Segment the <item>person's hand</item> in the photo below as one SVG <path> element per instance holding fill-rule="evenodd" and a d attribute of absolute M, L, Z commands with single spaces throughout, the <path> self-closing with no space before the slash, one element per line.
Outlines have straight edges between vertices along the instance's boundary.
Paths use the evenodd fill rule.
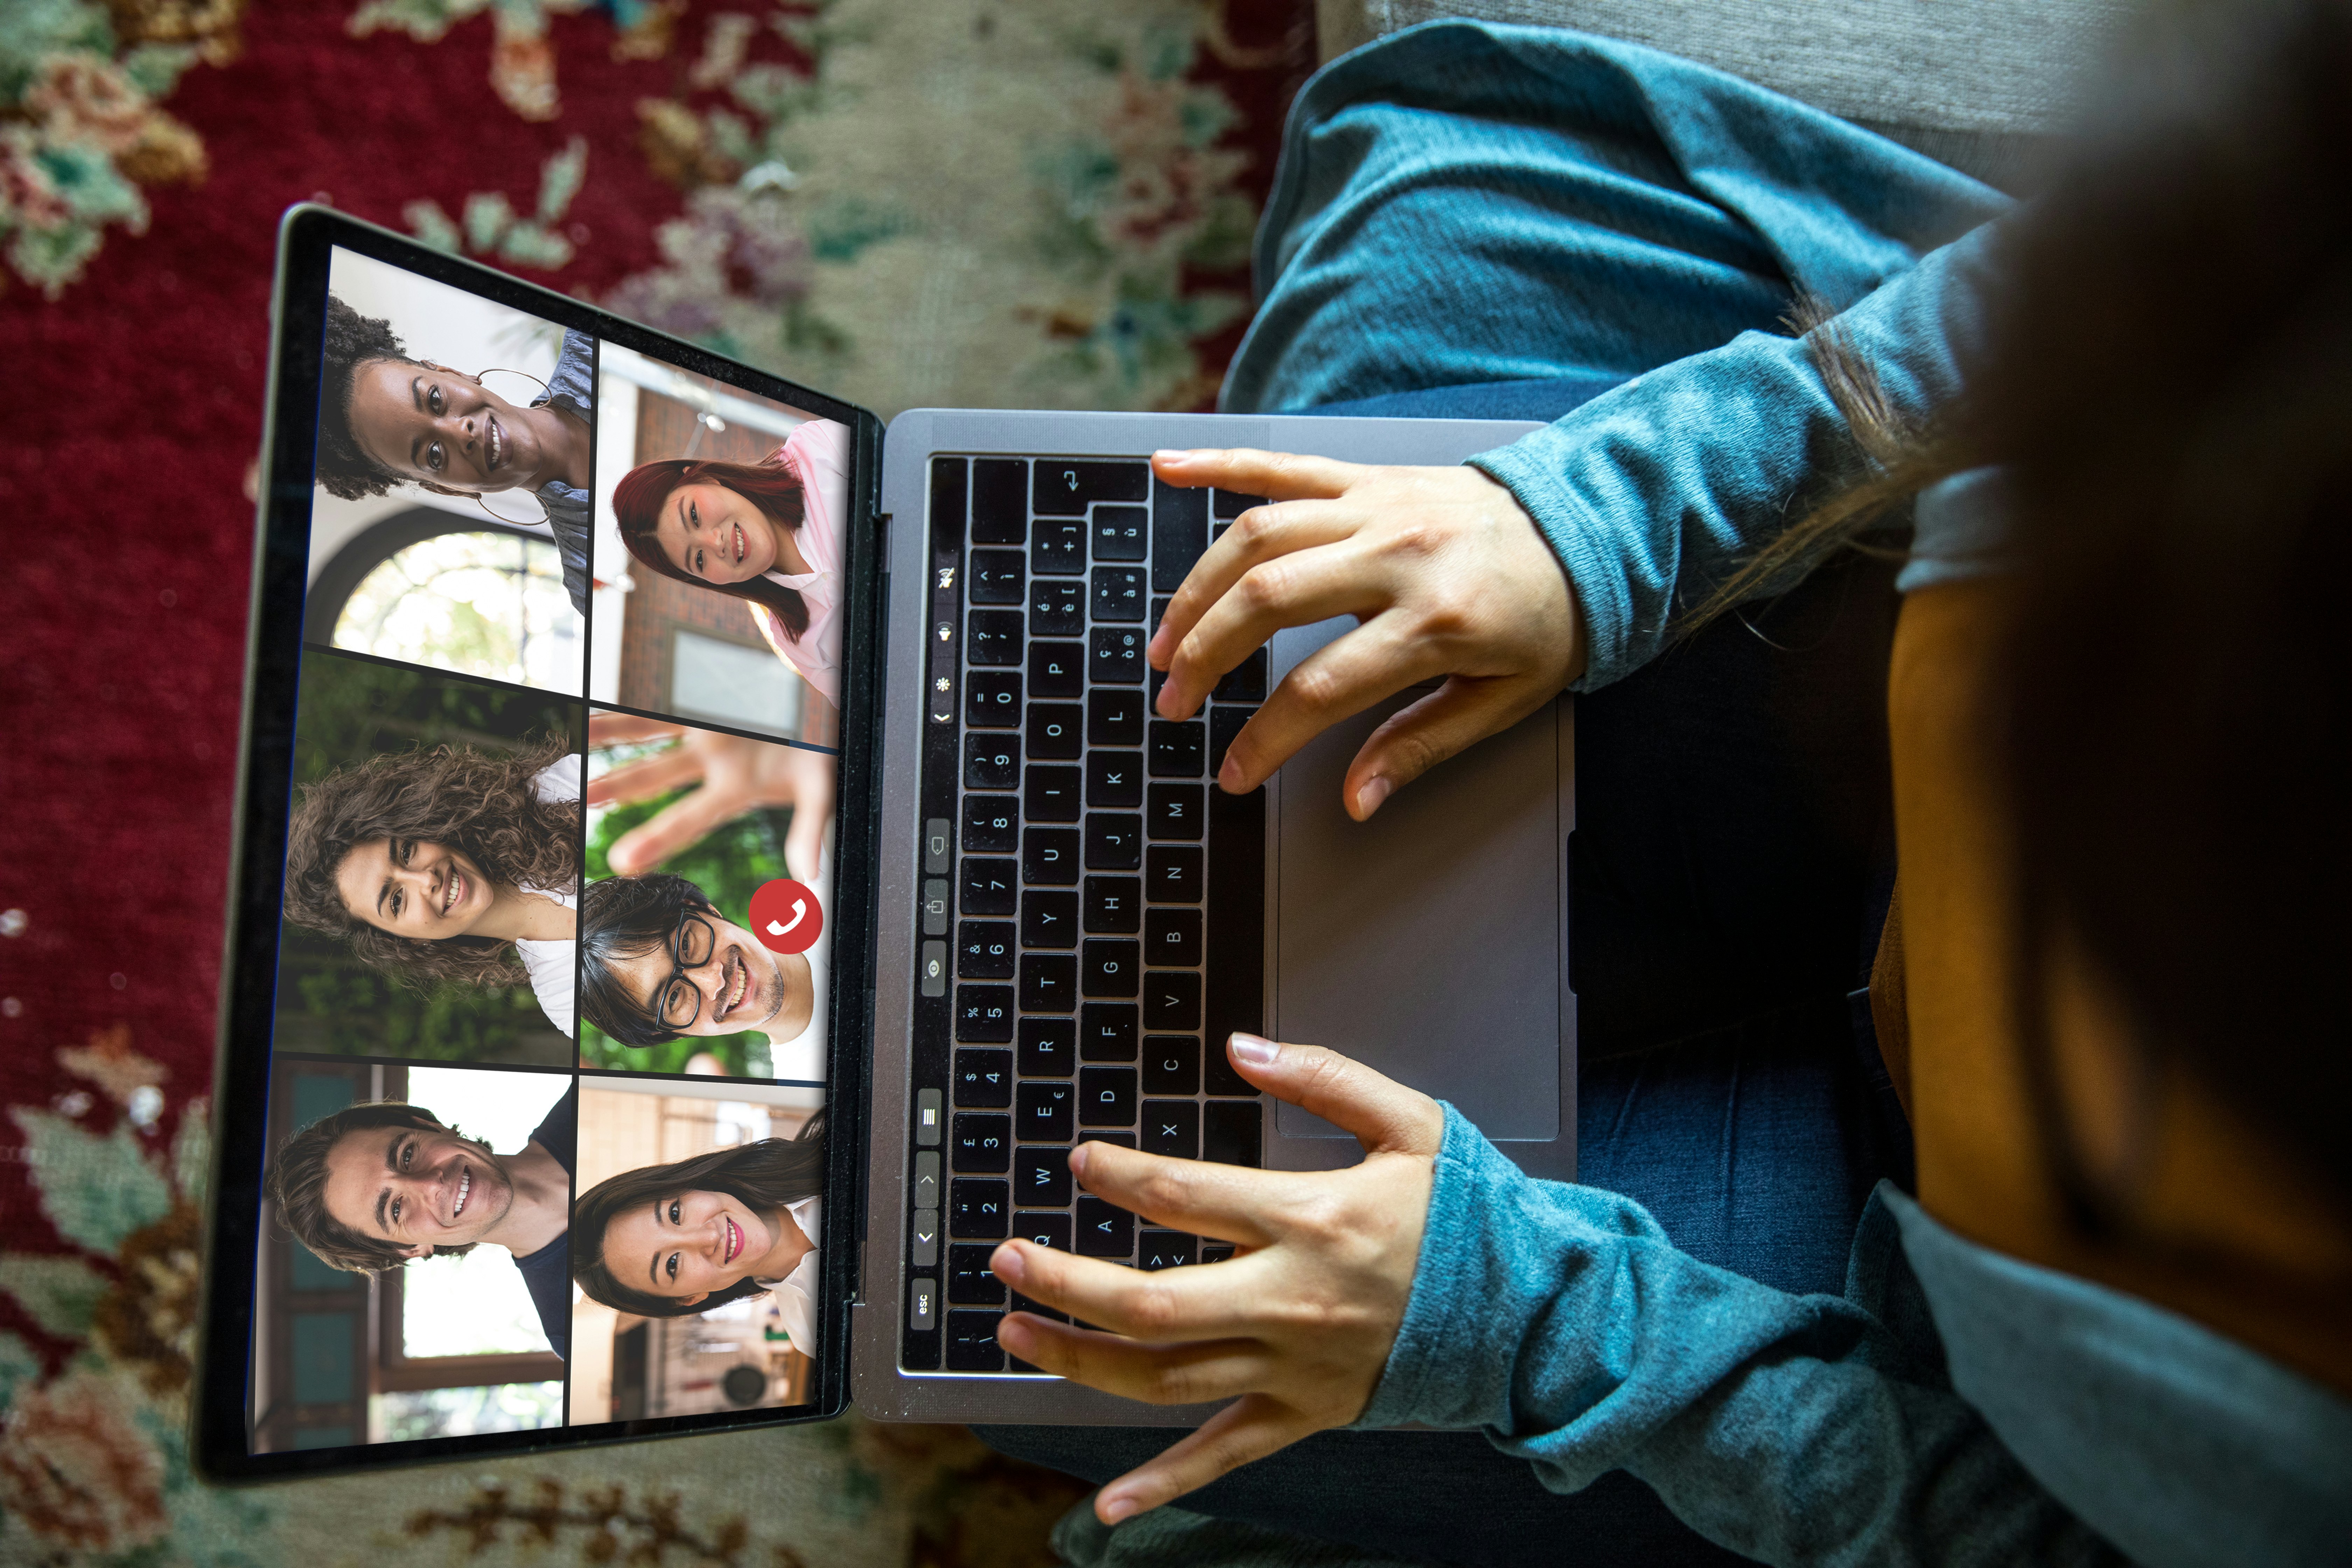
<path fill-rule="evenodd" d="M 1238 1245 L 1232 1260 L 1149 1273 L 1016 1240 L 1001 1245 L 991 1259 L 995 1275 L 1030 1299 L 1110 1331 L 1096 1331 L 1016 1311 L 1002 1320 L 999 1344 L 1042 1369 L 1114 1394 L 1162 1405 L 1237 1398 L 1186 1438 L 1097 1492 L 1095 1512 L 1108 1524 L 1161 1505 L 1314 1432 L 1352 1422 L 1366 1409 L 1403 1318 L 1416 1267 L 1445 1121 L 1437 1102 L 1333 1051 L 1234 1035 L 1230 1058 L 1249 1081 L 1354 1133 L 1367 1151 L 1361 1164 L 1338 1172 L 1277 1173 L 1150 1155 L 1097 1141 L 1073 1149 L 1069 1167 L 1084 1188 L 1158 1225 Z"/>
<path fill-rule="evenodd" d="M 1529 715 L 1584 671 L 1583 624 L 1566 574 L 1529 517 L 1508 490 L 1474 468 L 1365 467 L 1320 458 L 1238 449 L 1158 452 L 1151 461 L 1162 482 L 1185 487 L 1210 485 L 1272 500 L 1244 513 L 1197 563 L 1174 597 L 1148 649 L 1151 665 L 1169 673 L 1157 702 L 1161 718 L 1190 718 L 1217 682 L 1280 629 L 1352 614 L 1362 623 L 1293 669 L 1234 740 L 1217 782 L 1234 794 L 1255 789 L 1318 732 L 1408 686 L 1444 677 L 1444 685 L 1387 719 L 1361 747 L 1343 782 L 1343 805 L 1360 821 L 1426 769 Z"/>
<path fill-rule="evenodd" d="M 615 874 L 635 875 L 652 870 L 727 823 L 757 807 L 791 806 L 793 815 L 783 851 L 792 876 L 805 880 L 814 878 L 834 811 L 836 785 L 835 759 L 825 753 L 628 715 L 598 712 L 589 720 L 590 747 L 676 740 L 676 745 L 615 767 L 589 782 L 584 795 L 588 805 L 620 804 L 650 798 L 692 784 L 699 786 L 616 840 L 607 858 Z"/>

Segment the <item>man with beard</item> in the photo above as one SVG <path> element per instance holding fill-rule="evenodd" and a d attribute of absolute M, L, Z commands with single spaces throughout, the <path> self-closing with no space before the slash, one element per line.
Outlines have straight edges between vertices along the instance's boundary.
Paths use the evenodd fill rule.
<path fill-rule="evenodd" d="M 569 1293 L 567 1233 L 577 1121 L 577 1089 L 565 1090 L 520 1151 L 503 1156 L 446 1125 L 425 1108 L 394 1100 L 355 1104 L 320 1120 L 289 1140 L 265 1177 L 264 1189 L 288 1229 L 324 1262 L 346 1271 L 376 1273 L 438 1254 L 462 1256 L 479 1244 L 505 1248 L 523 1276 L 551 1346 L 558 1356 L 568 1355 Z"/>

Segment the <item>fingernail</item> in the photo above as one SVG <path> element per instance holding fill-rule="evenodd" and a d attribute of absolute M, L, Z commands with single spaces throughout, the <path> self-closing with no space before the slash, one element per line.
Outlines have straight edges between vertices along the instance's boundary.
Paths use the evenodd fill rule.
<path fill-rule="evenodd" d="M 1009 1316 L 1000 1321 L 997 1337 L 1000 1346 L 1027 1360 L 1026 1352 L 1035 1348 L 1036 1335 L 1031 1324 Z"/>
<path fill-rule="evenodd" d="M 1233 1056 L 1241 1061 L 1255 1066 L 1269 1066 L 1276 1060 L 1281 1047 L 1275 1042 L 1261 1037 L 1236 1032 L 1230 1037 L 1229 1045 Z"/>
<path fill-rule="evenodd" d="M 1236 756 L 1229 750 L 1226 759 L 1219 770 L 1218 782 L 1221 788 L 1230 794 L 1243 793 L 1243 771 Z"/>
<path fill-rule="evenodd" d="M 1360 786 L 1356 797 L 1357 810 L 1360 818 L 1368 818 L 1392 793 L 1393 785 L 1386 777 L 1377 775 Z"/>
<path fill-rule="evenodd" d="M 1196 449 L 1181 449 L 1165 448 L 1157 450 L 1152 454 L 1154 460 L 1181 461 L 1190 458 L 1196 455 Z"/>
<path fill-rule="evenodd" d="M 1000 1279 L 1017 1289 L 1023 1282 L 1024 1270 L 1024 1259 L 1018 1249 L 1008 1243 L 996 1249 L 991 1259 L 991 1271 Z"/>
<path fill-rule="evenodd" d="M 1099 1516 L 1114 1526 L 1139 1511 L 1139 1504 L 1135 1499 L 1123 1495 L 1103 1499 L 1099 1508 Z"/>
<path fill-rule="evenodd" d="M 1091 1159 L 1089 1145 L 1082 1143 L 1072 1149 L 1066 1162 L 1073 1177 L 1083 1181 L 1087 1164 Z"/>

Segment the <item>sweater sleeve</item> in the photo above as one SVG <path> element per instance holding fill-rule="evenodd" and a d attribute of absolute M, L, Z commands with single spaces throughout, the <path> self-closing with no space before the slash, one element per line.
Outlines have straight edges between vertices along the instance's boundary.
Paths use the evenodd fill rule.
<path fill-rule="evenodd" d="M 1866 1213 L 1845 1297 L 1787 1295 L 1678 1252 L 1641 1206 L 1613 1194 L 1528 1178 L 1451 1107 L 1407 1317 L 1361 1426 L 1481 1427 L 1501 1450 L 1528 1459 L 1548 1489 L 1574 1492 L 1616 1467 L 1646 1480 L 1683 1521 L 1727 1548 L 1771 1563 L 1885 1564 L 2105 1563 L 2122 1560 L 2021 1468 L 1973 1408 L 1950 1390 L 1918 1288 L 1902 1266 L 1892 1216 L 1875 1202 Z"/>
<path fill-rule="evenodd" d="M 1664 648 L 1672 614 L 1695 604 L 1734 566 L 1816 502 L 1865 475 L 1869 460 L 1825 387 L 1804 341 L 1749 331 L 1720 348 L 1675 362 L 1591 400 L 1553 424 L 1470 461 L 1512 490 L 1545 534 L 1575 585 L 1590 638 L 1590 664 L 1577 689 L 1593 690 L 1630 673 Z M 1981 332 L 1981 300 L 2001 223 L 1996 220 L 1935 251 L 1837 318 L 1850 345 L 1876 370 L 1892 412 L 1907 422 L 1923 422 L 1957 394 Z"/>

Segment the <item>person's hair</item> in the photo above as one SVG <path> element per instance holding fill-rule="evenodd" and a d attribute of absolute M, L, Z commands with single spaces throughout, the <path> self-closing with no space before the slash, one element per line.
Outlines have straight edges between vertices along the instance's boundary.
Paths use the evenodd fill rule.
<path fill-rule="evenodd" d="M 715 907 L 697 885 L 668 872 L 631 877 L 615 877 L 590 883 L 583 893 L 579 914 L 580 948 L 579 998 L 582 1016 L 619 1044 L 635 1047 L 654 1047 L 677 1038 L 648 1004 L 636 998 L 613 965 L 662 952 L 689 910 L 718 917 Z"/>
<path fill-rule="evenodd" d="M 2072 1218 L 2086 1235 L 2118 1232 L 2128 1203 L 2087 1173 L 2062 1110 L 2050 1032 L 2052 953 L 2064 948 L 2116 991 L 2135 1046 L 2142 1097 L 2173 1066 L 2289 1151 L 2344 1204 L 2352 1203 L 2352 1147 L 2336 1124 L 2352 1085 L 2352 1007 L 2332 980 L 2352 942 L 2352 843 L 2336 759 L 2352 749 L 2352 668 L 2336 630 L 2352 569 L 2352 0 L 2264 0 L 2231 7 L 2172 7 L 2143 38 L 2120 91 L 2050 191 L 2003 227 L 1984 346 L 1966 365 L 1966 395 L 1927 427 L 1904 427 L 1836 321 L 1795 323 L 1873 464 L 1719 584 L 1679 628 L 1685 634 L 1864 537 L 1927 483 L 1960 469 L 1999 463 L 2020 591 L 1999 627 L 1989 686 L 1997 788 L 2014 825 L 2016 1029 L 2044 1148 Z M 2152 1127 L 2125 1129 L 2143 1157 Z"/>
<path fill-rule="evenodd" d="M 332 495 L 351 501 L 385 493 L 404 478 L 379 464 L 362 448 L 350 421 L 358 372 L 363 364 L 381 360 L 422 365 L 408 354 L 404 342 L 386 319 L 365 316 L 331 292 L 327 304 L 320 393 L 315 482 Z"/>
<path fill-rule="evenodd" d="M 670 563 L 655 534 L 667 497 L 683 485 L 718 484 L 748 499 L 772 521 L 796 533 L 804 523 L 804 503 L 799 480 L 784 464 L 781 449 L 757 464 L 713 459 L 667 458 L 643 463 L 622 477 L 614 491 L 614 506 L 619 534 L 631 555 L 652 571 L 688 585 L 756 603 L 772 610 L 782 623 L 788 639 L 796 643 L 809 626 L 809 612 L 801 594 L 762 575 L 734 584 L 713 584 Z"/>
<path fill-rule="evenodd" d="M 689 1304 L 624 1285 L 604 1263 L 604 1246 L 607 1226 L 624 1212 L 693 1191 L 722 1192 L 756 1210 L 776 1214 L 789 1204 L 821 1195 L 824 1178 L 824 1112 L 820 1110 L 792 1140 L 769 1139 L 716 1151 L 681 1162 L 623 1173 L 593 1186 L 575 1202 L 571 1226 L 571 1269 L 575 1281 L 589 1298 L 618 1310 L 644 1317 L 697 1316 L 730 1301 L 764 1293 L 766 1288 L 749 1279 Z"/>
<path fill-rule="evenodd" d="M 420 838 L 463 850 L 495 883 L 542 889 L 568 889 L 580 879 L 581 805 L 576 801 L 541 801 L 534 791 L 534 777 L 572 751 L 568 741 L 551 738 L 512 753 L 494 754 L 455 743 L 381 755 L 344 767 L 303 789 L 289 821 L 284 906 L 289 921 L 345 939 L 362 963 L 425 989 L 447 980 L 483 985 L 511 984 L 526 976 L 509 942 L 469 935 L 438 941 L 400 936 L 368 924 L 347 911 L 336 879 L 346 858 L 357 846 L 378 839 Z"/>
<path fill-rule="evenodd" d="M 400 1101 L 369 1101 L 353 1104 L 322 1118 L 288 1138 L 263 1177 L 263 1195 L 277 1206 L 278 1222 L 320 1260 L 340 1270 L 369 1274 L 398 1268 L 411 1261 L 398 1244 L 361 1234 L 330 1215 L 325 1204 L 329 1156 L 343 1137 L 357 1132 L 399 1126 L 455 1131 L 424 1108 Z M 435 1248 L 436 1256 L 464 1256 L 475 1244 Z"/>

